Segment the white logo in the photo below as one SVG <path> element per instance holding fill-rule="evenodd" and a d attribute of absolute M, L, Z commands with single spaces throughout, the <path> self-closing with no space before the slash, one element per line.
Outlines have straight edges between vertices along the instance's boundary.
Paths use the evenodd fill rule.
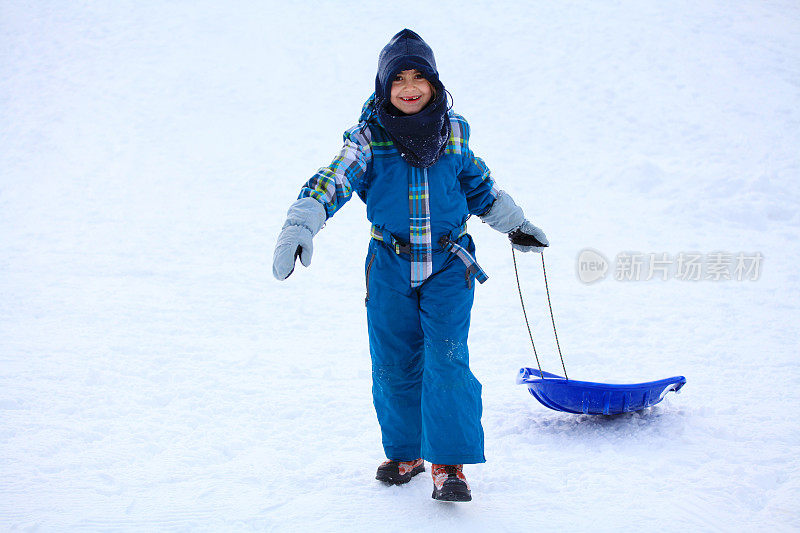
<path fill-rule="evenodd" d="M 588 284 L 593 283 L 604 278 L 609 268 L 608 260 L 600 253 L 591 249 L 585 249 L 580 252 L 577 261 L 577 275 L 581 282 Z"/>

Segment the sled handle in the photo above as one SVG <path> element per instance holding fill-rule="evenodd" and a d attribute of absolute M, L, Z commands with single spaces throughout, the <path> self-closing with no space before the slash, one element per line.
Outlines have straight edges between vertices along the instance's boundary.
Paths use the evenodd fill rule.
<path fill-rule="evenodd" d="M 536 380 L 547 379 L 551 379 L 564 380 L 564 377 L 544 371 L 540 371 L 536 368 L 524 367 L 520 369 L 516 382 L 518 384 L 529 383 Z"/>

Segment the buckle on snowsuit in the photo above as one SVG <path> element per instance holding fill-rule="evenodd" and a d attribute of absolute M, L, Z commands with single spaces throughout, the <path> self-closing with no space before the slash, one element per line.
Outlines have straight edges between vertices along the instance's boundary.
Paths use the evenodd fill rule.
<path fill-rule="evenodd" d="M 397 255 L 404 254 L 411 255 L 411 248 L 410 244 L 402 242 L 395 238 L 395 236 L 386 230 L 372 224 L 371 233 L 371 237 L 376 240 L 383 242 L 389 246 Z"/>
<path fill-rule="evenodd" d="M 488 275 L 483 270 L 477 262 L 473 255 L 465 248 L 455 242 L 458 239 L 451 239 L 449 235 L 443 235 L 439 241 L 439 245 L 447 252 L 454 254 L 462 260 L 466 267 L 466 277 L 468 286 L 471 287 L 471 276 L 474 275 L 477 280 L 482 284 L 488 279 Z"/>

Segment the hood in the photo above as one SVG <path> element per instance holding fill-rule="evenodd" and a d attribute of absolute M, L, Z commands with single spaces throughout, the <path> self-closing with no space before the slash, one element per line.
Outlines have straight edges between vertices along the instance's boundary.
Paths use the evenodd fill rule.
<path fill-rule="evenodd" d="M 390 92 L 390 86 L 395 75 L 404 70 L 416 69 L 422 72 L 426 79 L 435 86 L 441 86 L 433 52 L 426 42 L 416 33 L 408 29 L 404 29 L 391 38 L 387 45 L 380 51 L 375 87 L 376 96 L 383 100 L 388 100 Z"/>

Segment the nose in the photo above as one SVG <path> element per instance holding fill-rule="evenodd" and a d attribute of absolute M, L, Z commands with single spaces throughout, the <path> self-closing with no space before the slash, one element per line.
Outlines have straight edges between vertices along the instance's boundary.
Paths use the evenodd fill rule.
<path fill-rule="evenodd" d="M 401 88 L 404 89 L 409 87 L 413 85 L 413 80 L 407 78 L 403 78 L 401 84 Z"/>

